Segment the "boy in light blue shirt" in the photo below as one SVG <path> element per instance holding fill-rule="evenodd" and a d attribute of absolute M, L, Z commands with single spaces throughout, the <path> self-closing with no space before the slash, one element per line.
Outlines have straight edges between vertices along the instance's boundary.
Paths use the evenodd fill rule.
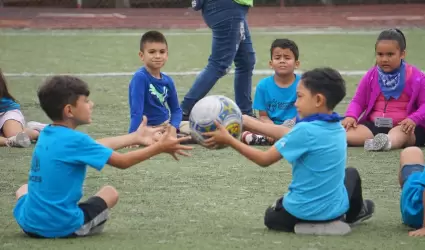
<path fill-rule="evenodd" d="M 78 78 L 70 76 L 55 76 L 47 80 L 38 92 L 39 104 L 52 122 L 41 131 L 32 156 L 31 167 L 29 171 L 28 183 L 20 187 L 16 192 L 16 204 L 13 214 L 19 226 L 28 236 L 38 238 L 62 238 L 86 236 L 102 232 L 108 217 L 109 210 L 118 203 L 118 192 L 112 186 L 106 186 L 102 188 L 93 196 L 87 200 L 80 202 L 83 195 L 83 185 L 86 175 L 88 165 L 99 171 L 107 164 L 120 169 L 128 168 L 163 152 L 170 153 L 176 158 L 175 154 L 188 155 L 179 150 L 191 148 L 179 144 L 189 138 L 182 138 L 178 139 L 173 136 L 171 126 L 158 142 L 152 143 L 152 136 L 162 128 L 148 128 L 145 116 L 141 124 L 135 132 L 125 135 L 100 139 L 96 141 L 86 134 L 76 130 L 78 126 L 91 123 L 91 117 L 93 102 L 88 99 L 90 92 L 86 83 Z M 133 144 L 151 145 L 142 149 L 124 153 L 113 151 Z"/>
<path fill-rule="evenodd" d="M 300 66 L 299 57 L 299 52 L 298 47 L 294 41 L 287 39 L 277 39 L 272 43 L 270 51 L 271 57 L 269 64 L 271 68 L 275 71 L 274 75 L 265 78 L 260 81 L 256 87 L 253 105 L 253 109 L 259 111 L 259 120 L 266 123 L 286 126 L 291 127 L 294 125 L 297 112 L 294 104 L 296 100 L 296 90 L 301 76 L 293 72 Z M 260 134 L 252 133 L 254 131 L 245 131 L 242 136 L 242 141 L 249 145 L 273 145 L 274 139 Z"/>
<path fill-rule="evenodd" d="M 408 147 L 401 152 L 400 159 L 399 184 L 402 190 L 400 198 L 400 209 L 403 223 L 408 226 L 416 230 L 409 232 L 409 236 L 425 236 L 425 224 L 424 222 L 425 218 L 424 214 L 425 200 L 425 176 L 424 165 L 425 167 L 423 151 L 417 147 Z"/>
<path fill-rule="evenodd" d="M 269 229 L 288 232 L 294 232 L 304 234 L 345 234 L 351 231 L 348 224 L 353 225 L 370 218 L 374 212 L 374 203 L 370 200 L 363 200 L 360 175 L 355 168 L 346 168 L 347 153 L 346 134 L 340 122 L 341 118 L 338 114 L 333 112 L 336 105 L 344 98 L 346 93 L 345 82 L 338 72 L 330 68 L 319 68 L 304 73 L 297 87 L 297 99 L 295 104 L 300 118 L 299 122 L 267 151 L 262 151 L 253 147 L 248 146 L 229 135 L 225 128 L 217 123 L 218 130 L 204 134 L 211 137 L 205 141 L 206 145 L 227 144 L 252 161 L 261 166 L 266 167 L 275 163 L 284 158 L 292 165 L 292 180 L 288 192 L 273 205 L 267 208 L 265 215 L 265 224 Z M 264 130 L 270 131 L 265 136 L 277 137 L 274 124 L 263 124 Z"/>

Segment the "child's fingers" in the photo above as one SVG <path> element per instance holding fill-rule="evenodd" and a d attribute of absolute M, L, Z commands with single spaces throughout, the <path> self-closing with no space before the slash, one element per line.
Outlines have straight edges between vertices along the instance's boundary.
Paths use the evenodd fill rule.
<path fill-rule="evenodd" d="M 176 153 L 170 153 L 171 156 L 177 161 L 179 161 L 178 157 L 174 154 Z"/>
<path fill-rule="evenodd" d="M 215 142 L 215 138 L 211 137 L 209 138 L 205 140 L 204 139 L 204 143 L 214 143 Z"/>
<path fill-rule="evenodd" d="M 191 136 L 184 136 L 186 137 L 182 137 L 177 139 L 178 143 L 184 142 L 190 140 L 191 138 Z"/>
<path fill-rule="evenodd" d="M 177 150 L 192 150 L 193 148 L 193 147 L 185 145 L 179 145 L 177 148 Z"/>
<path fill-rule="evenodd" d="M 181 150 L 177 150 L 176 153 L 177 154 L 188 157 L 191 156 L 190 154 L 186 152 Z"/>

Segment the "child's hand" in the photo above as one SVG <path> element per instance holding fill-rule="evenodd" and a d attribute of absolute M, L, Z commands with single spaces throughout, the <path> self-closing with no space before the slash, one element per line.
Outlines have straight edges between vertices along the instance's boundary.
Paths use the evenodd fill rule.
<path fill-rule="evenodd" d="M 203 135 L 211 138 L 206 139 L 204 142 L 205 146 L 212 148 L 218 145 L 224 145 L 228 144 L 231 139 L 233 138 L 229 133 L 224 126 L 222 126 L 219 122 L 215 121 L 215 124 L 217 128 L 215 131 L 203 133 Z"/>
<path fill-rule="evenodd" d="M 413 133 L 414 133 L 415 127 L 416 127 L 416 123 L 412 120 L 409 118 L 407 118 L 405 119 L 398 124 L 402 126 L 401 127 L 402 131 L 406 133 L 406 134 Z"/>
<path fill-rule="evenodd" d="M 423 228 L 413 231 L 409 232 L 409 236 L 417 237 L 419 236 L 423 236 L 421 237 L 425 236 L 425 228 Z"/>
<path fill-rule="evenodd" d="M 162 152 L 164 152 L 168 153 L 173 156 L 174 160 L 179 160 L 177 156 L 177 154 L 185 156 L 189 156 L 191 155 L 184 151 L 188 150 L 192 150 L 192 147 L 179 144 L 190 139 L 190 136 L 180 138 L 176 138 L 176 137 L 173 132 L 173 128 L 170 127 L 172 126 L 168 126 L 165 133 L 163 134 L 162 135 L 158 142 L 161 148 Z"/>
<path fill-rule="evenodd" d="M 147 146 L 151 145 L 158 141 L 160 137 L 159 138 L 158 134 L 161 134 L 164 129 L 163 127 L 157 127 L 155 128 L 147 126 L 147 120 L 146 116 L 143 116 L 143 118 L 142 122 L 135 133 L 136 137 L 137 144 L 139 144 Z"/>
<path fill-rule="evenodd" d="M 356 128 L 357 126 L 357 122 L 355 118 L 351 117 L 347 117 L 343 119 L 341 123 L 343 127 L 347 130 L 349 130 L 351 128 Z"/>

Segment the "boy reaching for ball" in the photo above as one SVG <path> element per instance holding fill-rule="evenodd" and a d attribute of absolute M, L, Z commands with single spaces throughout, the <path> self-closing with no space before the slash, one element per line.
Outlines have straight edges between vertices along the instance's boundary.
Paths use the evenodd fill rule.
<path fill-rule="evenodd" d="M 274 74 L 261 80 L 257 85 L 253 104 L 253 108 L 259 112 L 259 120 L 263 123 L 280 125 L 291 128 L 295 123 L 295 119 L 297 111 L 294 105 L 297 97 L 296 93 L 296 89 L 300 79 L 300 75 L 293 73 L 300 66 L 299 55 L 299 50 L 297 45 L 294 41 L 287 39 L 276 39 L 272 44 L 270 50 L 270 59 L 269 66 L 274 70 Z M 276 138 L 271 137 L 261 133 L 257 133 L 246 128 L 242 136 L 242 141 L 249 145 L 273 145 Z"/>
<path fill-rule="evenodd" d="M 101 139 L 96 141 L 87 135 L 76 130 L 78 126 L 91 123 L 91 117 L 93 102 L 88 99 L 89 91 L 87 84 L 78 78 L 70 76 L 54 76 L 46 81 L 44 85 L 39 89 L 38 94 L 40 105 L 48 117 L 52 120 L 52 124 L 45 127 L 41 132 L 33 152 L 31 166 L 28 183 L 19 188 L 16 192 L 16 205 L 13 212 L 15 219 L 23 231 L 31 237 L 44 238 L 56 238 L 86 236 L 102 232 L 108 216 L 108 210 L 115 206 L 118 200 L 118 193 L 112 186 L 106 186 L 100 189 L 94 196 L 83 202 L 79 202 L 83 195 L 82 189 L 88 165 L 99 171 L 107 164 L 120 169 L 126 169 L 161 153 L 169 153 L 176 159 L 176 154 L 189 155 L 184 151 L 192 148 L 179 144 L 188 138 L 177 139 L 172 134 L 172 129 L 169 127 L 159 141 L 145 148 L 125 153 L 113 151 L 130 145 L 139 144 L 151 144 L 152 136 L 162 128 L 150 128 L 146 126 L 146 117 L 135 132 L 126 135 Z"/>
<path fill-rule="evenodd" d="M 225 128 L 216 122 L 218 130 L 204 134 L 211 137 L 205 141 L 206 145 L 226 144 L 232 147 L 247 158 L 261 166 L 266 167 L 284 158 L 292 165 L 292 180 L 287 193 L 276 201 L 274 205 L 267 208 L 264 220 L 267 227 L 273 230 L 306 234 L 347 234 L 351 229 L 347 224 L 356 224 L 372 217 L 374 210 L 374 203 L 370 200 L 363 200 L 362 193 L 361 181 L 358 171 L 354 168 L 346 168 L 347 152 L 346 133 L 340 122 L 342 118 L 333 111 L 336 106 L 346 95 L 346 89 L 344 80 L 338 72 L 330 68 L 319 68 L 304 73 L 297 87 L 297 99 L 295 105 L 301 118 L 295 126 L 269 149 L 264 151 L 248 146 L 229 135 Z"/>
<path fill-rule="evenodd" d="M 140 47 L 139 56 L 144 65 L 133 76 L 130 82 L 129 87 L 130 126 L 129 133 L 133 133 L 140 125 L 142 121 L 142 117 L 146 116 L 148 121 L 147 125 L 152 127 L 163 126 L 170 124 L 172 125 L 172 132 L 176 135 L 178 131 L 184 134 L 189 134 L 187 122 L 182 122 L 182 111 L 180 107 L 175 86 L 173 79 L 160 71 L 168 59 L 168 47 L 166 39 L 164 35 L 157 31 L 148 31 L 142 35 L 140 42 Z M 156 134 L 155 141 L 161 136 L 161 132 Z"/>

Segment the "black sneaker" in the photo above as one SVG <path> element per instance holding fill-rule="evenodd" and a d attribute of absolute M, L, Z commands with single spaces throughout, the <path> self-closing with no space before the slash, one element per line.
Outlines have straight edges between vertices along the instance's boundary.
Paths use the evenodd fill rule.
<path fill-rule="evenodd" d="M 353 221 L 349 222 L 350 227 L 351 226 L 354 226 L 358 224 L 371 218 L 373 214 L 375 209 L 375 205 L 373 201 L 371 200 L 364 200 L 363 204 L 363 208 L 361 210 L 359 214 Z"/>

